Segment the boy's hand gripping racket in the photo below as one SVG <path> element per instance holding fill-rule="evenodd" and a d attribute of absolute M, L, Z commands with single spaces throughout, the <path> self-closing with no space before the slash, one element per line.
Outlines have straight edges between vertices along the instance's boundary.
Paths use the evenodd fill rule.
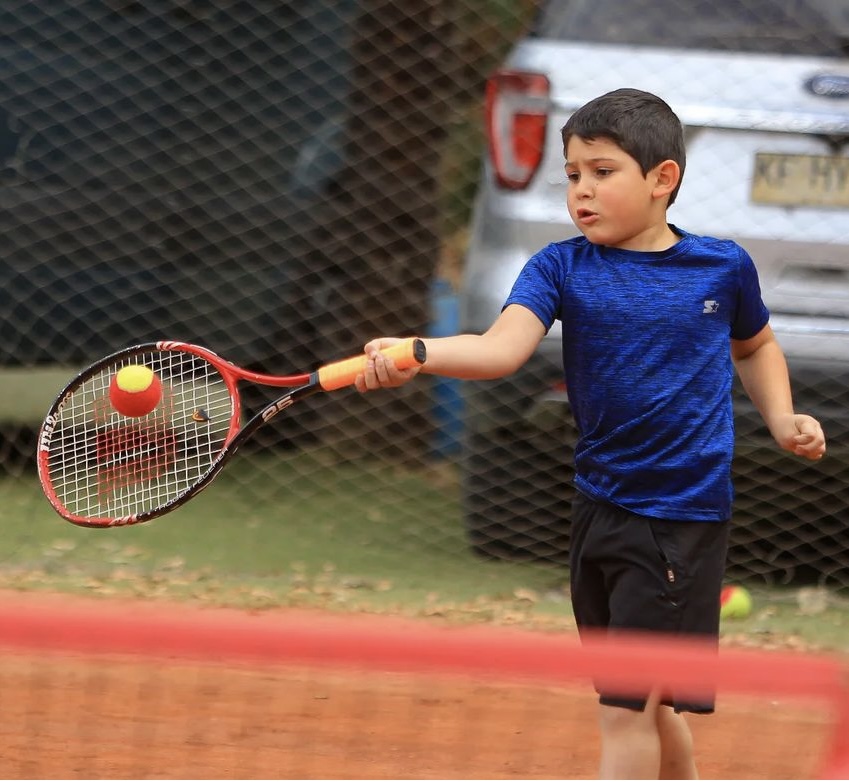
<path fill-rule="evenodd" d="M 162 341 L 128 348 L 105 357 L 75 377 L 53 403 L 40 430 L 38 445 L 38 471 L 42 487 L 53 508 L 66 520 L 82 526 L 101 527 L 142 523 L 175 509 L 209 485 L 240 445 L 279 413 L 307 396 L 352 385 L 368 361 L 364 355 L 325 365 L 314 372 L 288 376 L 271 376 L 242 369 L 204 348 L 180 342 Z M 120 369 L 137 364 L 151 369 L 159 380 L 163 396 L 151 413 L 129 419 L 112 408 L 109 397 L 110 382 Z M 242 425 L 238 381 L 292 389 Z M 410 368 L 426 362 L 425 344 L 419 339 L 408 339 L 381 352 L 393 358 L 398 368 Z"/>

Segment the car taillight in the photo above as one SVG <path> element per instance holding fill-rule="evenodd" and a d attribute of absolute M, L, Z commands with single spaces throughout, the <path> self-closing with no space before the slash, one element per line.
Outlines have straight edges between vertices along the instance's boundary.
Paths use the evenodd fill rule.
<path fill-rule="evenodd" d="M 548 78 L 544 74 L 513 71 L 498 71 L 487 81 L 486 98 L 486 117 L 490 157 L 498 184 L 508 189 L 522 189 L 527 187 L 541 163 L 545 142 L 550 86 Z"/>

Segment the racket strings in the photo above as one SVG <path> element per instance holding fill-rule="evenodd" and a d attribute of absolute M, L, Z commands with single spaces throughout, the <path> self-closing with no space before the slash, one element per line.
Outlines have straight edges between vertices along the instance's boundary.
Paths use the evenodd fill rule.
<path fill-rule="evenodd" d="M 50 481 L 58 501 L 75 516 L 92 519 L 126 519 L 161 507 L 177 499 L 199 481 L 211 466 L 226 443 L 230 432 L 233 406 L 230 390 L 218 370 L 205 359 L 187 352 L 156 350 L 129 356 L 101 368 L 71 393 L 58 412 L 48 460 Z M 162 398 L 153 412 L 140 418 L 127 418 L 112 408 L 108 396 L 109 385 L 116 371 L 129 364 L 142 364 L 151 368 L 159 377 L 163 391 Z"/>

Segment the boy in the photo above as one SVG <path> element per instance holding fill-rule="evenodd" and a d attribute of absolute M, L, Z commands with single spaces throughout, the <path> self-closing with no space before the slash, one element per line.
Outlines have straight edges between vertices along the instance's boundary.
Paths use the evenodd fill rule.
<path fill-rule="evenodd" d="M 572 602 L 579 629 L 636 630 L 718 638 L 720 593 L 725 563 L 732 498 L 731 465 L 734 441 L 731 388 L 734 367 L 779 447 L 814 461 L 825 454 L 824 434 L 815 418 L 794 413 L 786 363 L 769 325 L 752 259 L 732 241 L 696 236 L 667 223 L 666 212 L 678 193 L 685 164 L 682 126 L 668 105 L 654 94 L 623 88 L 595 99 L 577 111 L 562 129 L 568 187 L 567 208 L 582 236 L 547 246 L 530 259 L 517 280 L 502 312 L 486 333 L 426 340 L 428 359 L 421 371 L 469 380 L 507 376 L 528 360 L 556 318 L 562 321 L 565 378 L 579 435 L 575 451 L 575 485 L 578 490 L 571 517 L 570 573 Z M 711 713 L 715 704 L 650 694 L 640 700 L 600 691 L 601 778 L 696 778 L 692 739 L 682 712 Z M 409 382 L 419 369 L 399 371 L 376 350 L 395 341 L 387 337 L 366 344 L 369 366 L 356 382 L 360 392 Z"/>

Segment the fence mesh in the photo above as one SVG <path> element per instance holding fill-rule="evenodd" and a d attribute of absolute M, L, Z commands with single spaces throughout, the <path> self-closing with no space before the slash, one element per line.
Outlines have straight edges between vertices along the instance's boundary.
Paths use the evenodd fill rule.
<path fill-rule="evenodd" d="M 46 406 L 74 369 L 123 346 L 159 338 L 197 342 L 242 365 L 275 373 L 300 372 L 351 353 L 377 334 L 435 334 L 455 328 L 469 222 L 485 147 L 481 105 L 486 77 L 533 20 L 535 3 L 498 0 L 338 0 L 307 3 L 227 0 L 57 0 L 47 3 L 6 0 L 0 13 L 5 78 L 0 82 L 0 427 L 0 461 L 20 525 L 4 567 L 103 580 L 105 551 L 111 576 L 135 555 L 118 556 L 126 544 L 98 540 L 86 555 L 102 569 L 79 571 L 81 559 L 65 556 L 79 544 L 60 535 L 50 551 L 30 547 L 36 528 L 59 523 L 25 486 L 35 486 L 34 436 Z M 267 546 L 269 526 L 285 529 L 290 544 L 278 553 L 279 569 L 301 584 L 296 538 L 316 526 L 360 553 L 348 568 L 359 578 L 372 552 L 393 551 L 425 575 L 434 560 L 455 561 L 461 570 L 476 556 L 563 563 L 568 549 L 569 447 L 572 423 L 541 406 L 526 417 L 523 432 L 503 424 L 498 411 L 528 408 L 531 398 L 558 381 L 558 369 L 539 363 L 518 388 L 424 379 L 399 391 L 365 395 L 343 392 L 303 403 L 302 409 L 263 434 L 201 507 L 205 534 L 238 522 L 253 554 Z M 801 467 L 769 445 L 762 425 L 742 414 L 734 469 L 738 488 L 730 563 L 733 576 L 758 582 L 849 585 L 849 531 L 846 520 L 849 468 L 840 458 Z M 820 377 L 795 376 L 797 397 L 843 405 L 848 378 L 825 366 Z M 150 574 L 152 591 L 173 565 L 158 559 Z M 249 390 L 248 408 L 257 410 L 267 396 Z M 392 573 L 369 572 L 371 587 L 392 579 Z M 313 586 L 327 574 L 311 572 Z"/>

